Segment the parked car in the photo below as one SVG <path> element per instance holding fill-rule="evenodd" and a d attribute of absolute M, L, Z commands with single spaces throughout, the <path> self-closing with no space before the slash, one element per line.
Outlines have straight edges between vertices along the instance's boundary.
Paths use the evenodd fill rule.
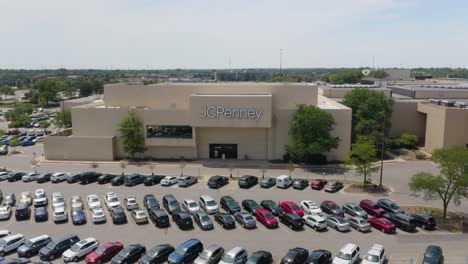
<path fill-rule="evenodd" d="M 96 207 L 91 210 L 91 212 L 92 222 L 96 224 L 98 223 L 102 223 L 106 222 L 106 216 L 103 209 L 100 207 Z"/>
<path fill-rule="evenodd" d="M 387 212 L 390 213 L 399 214 L 397 213 L 403 214 L 405 213 L 403 209 L 395 203 L 392 201 L 388 199 L 379 199 L 377 202 L 377 204 Z"/>
<path fill-rule="evenodd" d="M 72 223 L 75 225 L 82 225 L 87 223 L 85 222 L 87 222 L 85 213 L 82 208 L 72 208 L 71 216 L 72 220 Z"/>
<path fill-rule="evenodd" d="M 287 213 L 296 214 L 302 217 L 304 216 L 304 212 L 303 211 L 298 205 L 291 201 L 285 201 L 280 203 L 280 206 L 286 214 Z"/>
<path fill-rule="evenodd" d="M 218 213 L 219 210 L 218 205 L 215 199 L 208 195 L 201 195 L 199 199 L 199 204 L 200 208 L 206 212 L 208 214 L 214 214 Z"/>
<path fill-rule="evenodd" d="M 46 194 L 44 190 L 45 189 L 36 189 L 34 195 L 33 203 L 35 207 L 47 206 L 48 202 L 48 199 Z"/>
<path fill-rule="evenodd" d="M 309 200 L 302 200 L 300 204 L 301 208 L 305 213 L 310 214 L 314 214 L 321 215 L 322 213 L 322 211 L 316 202 Z"/>
<path fill-rule="evenodd" d="M 281 175 L 276 178 L 276 187 L 279 188 L 286 189 L 290 187 L 293 183 L 293 179 L 288 175 Z"/>
<path fill-rule="evenodd" d="M 200 210 L 200 208 L 197 202 L 191 199 L 187 199 L 182 202 L 182 208 L 187 212 L 190 214 L 192 214 Z"/>
<path fill-rule="evenodd" d="M 143 255 L 142 256 L 139 261 L 139 264 L 159 264 L 166 263 L 168 259 L 168 256 L 174 251 L 174 247 L 169 244 L 162 244 L 154 247 Z"/>
<path fill-rule="evenodd" d="M 7 155 L 9 151 L 8 146 L 9 145 L 2 145 L 0 148 L 0 155 Z"/>
<path fill-rule="evenodd" d="M 77 196 L 72 196 L 70 200 L 71 207 L 72 209 L 75 208 L 79 208 L 83 209 L 83 203 L 81 197 L 76 195 Z"/>
<path fill-rule="evenodd" d="M 416 225 L 413 218 L 405 214 L 400 213 L 394 214 L 395 213 L 390 213 L 388 214 L 384 214 L 384 217 L 394 223 L 396 227 L 402 230 L 409 232 L 415 232 L 416 230 Z"/>
<path fill-rule="evenodd" d="M 326 230 L 327 228 L 327 226 L 326 219 L 319 215 L 313 214 L 311 215 L 305 215 L 303 218 L 304 223 L 314 229 L 318 231 L 319 230 Z"/>
<path fill-rule="evenodd" d="M 9 182 L 13 182 L 21 180 L 23 175 L 25 175 L 25 173 L 23 172 L 11 172 L 13 173 L 9 174 L 8 179 Z"/>
<path fill-rule="evenodd" d="M 197 211 L 199 212 L 194 212 L 193 215 L 194 222 L 203 230 L 210 230 L 214 228 L 213 223 L 209 216 L 204 212 L 202 211 Z"/>
<path fill-rule="evenodd" d="M 159 184 L 161 181 L 165 176 L 157 175 L 150 175 L 152 176 L 147 176 L 144 182 L 144 185 L 147 186 L 152 186 L 156 184 Z"/>
<path fill-rule="evenodd" d="M 356 216 L 348 218 L 349 225 L 353 228 L 361 232 L 368 232 L 371 230 L 371 226 L 367 221 L 367 220 L 363 218 L 358 216 Z"/>
<path fill-rule="evenodd" d="M 88 208 L 91 210 L 95 208 L 101 207 L 101 203 L 99 197 L 95 194 L 90 194 L 92 195 L 88 195 L 87 198 Z"/>
<path fill-rule="evenodd" d="M 176 212 L 172 215 L 172 219 L 177 225 L 181 230 L 193 229 L 193 222 L 189 214 L 188 213 L 179 211 L 180 212 Z"/>
<path fill-rule="evenodd" d="M 230 229 L 235 228 L 235 222 L 233 217 L 232 216 L 232 215 L 225 213 L 217 213 L 214 217 L 215 221 L 219 223 L 224 229 Z"/>
<path fill-rule="evenodd" d="M 20 201 L 20 203 L 23 202 L 28 204 L 28 206 L 32 205 L 32 198 L 30 192 L 21 192 Z"/>
<path fill-rule="evenodd" d="M 208 247 L 204 249 L 196 259 L 195 258 L 194 264 L 217 264 L 221 259 L 224 253 L 224 249 L 223 247 L 216 244 L 213 244 Z"/>
<path fill-rule="evenodd" d="M 269 264 L 273 263 L 273 258 L 271 253 L 267 251 L 261 250 L 259 251 L 253 252 L 248 258 L 246 262 L 246 264 Z"/>
<path fill-rule="evenodd" d="M 15 210 L 15 218 L 17 221 L 21 220 L 25 220 L 29 219 L 31 214 L 30 211 L 29 205 L 26 203 L 23 202 L 19 203 Z"/>
<path fill-rule="evenodd" d="M 77 173 L 73 174 L 69 174 L 67 180 L 66 179 L 67 183 L 69 183 L 70 184 L 79 182 L 81 174 Z"/>
<path fill-rule="evenodd" d="M 340 264 L 351 264 L 358 263 L 359 258 L 360 250 L 359 246 L 356 245 L 351 243 L 348 243 L 340 249 L 333 260 L 333 263 Z"/>
<path fill-rule="evenodd" d="M 247 200 L 243 200 L 241 204 L 244 210 L 245 210 L 249 213 L 253 215 L 260 207 L 256 201 L 251 199 L 245 199 Z"/>
<path fill-rule="evenodd" d="M 152 194 L 146 194 L 143 199 L 143 203 L 144 207 L 148 210 L 156 209 L 160 209 L 160 205 L 158 201 L 154 195 Z"/>
<path fill-rule="evenodd" d="M 104 244 L 100 244 L 95 250 L 86 256 L 86 264 L 96 264 L 105 262 L 111 259 L 117 254 L 124 248 L 123 244 L 119 242 L 109 242 Z"/>
<path fill-rule="evenodd" d="M 148 222 L 148 217 L 145 211 L 140 209 L 136 209 L 136 210 L 131 211 L 131 215 L 134 220 L 136 224 L 147 224 Z"/>
<path fill-rule="evenodd" d="M 272 200 L 264 200 L 260 203 L 261 207 L 262 207 L 266 209 L 271 212 L 274 216 L 278 216 L 284 212 L 282 208 L 275 202 Z"/>
<path fill-rule="evenodd" d="M 113 178 L 110 182 L 112 186 L 119 186 L 124 184 L 124 182 L 125 176 L 117 176 Z"/>
<path fill-rule="evenodd" d="M 197 239 L 191 239 L 181 244 L 175 251 L 170 254 L 168 258 L 168 262 L 169 264 L 173 264 L 192 263 L 199 255 L 203 250 L 203 245 L 201 241 Z"/>
<path fill-rule="evenodd" d="M 68 174 L 61 172 L 57 172 L 59 173 L 55 173 L 51 175 L 50 179 L 52 183 L 57 183 L 61 182 L 66 181 L 68 180 L 69 174 Z"/>
<path fill-rule="evenodd" d="M 256 219 L 266 227 L 269 228 L 274 228 L 278 227 L 278 222 L 271 212 L 264 208 L 261 208 L 255 211 L 255 215 Z"/>
<path fill-rule="evenodd" d="M 168 213 L 172 215 L 173 214 L 176 212 L 181 211 L 180 204 L 172 194 L 167 194 L 163 196 L 162 202 L 163 206 L 167 211 Z"/>
<path fill-rule="evenodd" d="M 21 142 L 21 146 L 24 147 L 35 145 L 35 142 L 31 140 L 25 140 Z"/>
<path fill-rule="evenodd" d="M 50 181 L 52 174 L 53 173 L 43 173 L 39 175 L 36 180 L 37 183 L 42 183 Z"/>
<path fill-rule="evenodd" d="M 257 184 L 258 182 L 258 177 L 250 175 L 244 175 L 240 177 L 238 181 L 238 186 L 241 188 L 250 188 Z"/>
<path fill-rule="evenodd" d="M 0 220 L 6 220 L 10 219 L 12 212 L 12 211 L 11 207 L 7 205 L 8 206 L 4 206 L 0 207 Z"/>
<path fill-rule="evenodd" d="M 77 176 L 80 183 L 83 184 L 87 184 L 92 183 L 97 181 L 98 179 L 102 174 L 103 173 L 91 172 L 86 172 L 82 173 Z"/>
<path fill-rule="evenodd" d="M 328 182 L 326 180 L 320 179 L 315 179 L 310 185 L 312 189 L 317 190 L 322 190 Z"/>
<path fill-rule="evenodd" d="M 100 176 L 99 176 L 97 180 L 98 185 L 99 184 L 103 184 L 110 183 L 112 179 L 116 177 L 115 175 L 109 174 L 104 174 Z"/>
<path fill-rule="evenodd" d="M 0 230 L 0 239 L 5 237 L 11 235 L 11 232 L 7 230 Z"/>
<path fill-rule="evenodd" d="M 178 177 L 172 176 L 167 176 L 161 180 L 161 185 L 164 186 L 170 186 L 178 183 Z"/>
<path fill-rule="evenodd" d="M 62 254 L 62 258 L 64 262 L 76 262 L 87 255 L 88 254 L 92 252 L 98 247 L 99 243 L 95 238 L 90 237 L 90 238 L 85 239 L 78 242 L 72 246 Z"/>
<path fill-rule="evenodd" d="M 198 182 L 198 179 L 196 177 L 192 176 L 183 176 L 178 178 L 178 186 L 181 187 L 188 187 Z"/>
<path fill-rule="evenodd" d="M 326 200 L 327 201 L 323 201 L 320 207 L 322 211 L 323 212 L 333 216 L 339 216 L 344 217 L 344 212 L 337 204 L 332 201 Z"/>
<path fill-rule="evenodd" d="M 324 190 L 327 192 L 336 192 L 342 189 L 343 187 L 343 183 L 338 181 L 333 181 L 335 182 L 329 182 L 325 185 Z"/>
<path fill-rule="evenodd" d="M 260 187 L 265 188 L 270 188 L 276 185 L 276 179 L 270 177 L 266 177 L 260 181 Z"/>
<path fill-rule="evenodd" d="M 156 227 L 160 228 L 164 228 L 170 226 L 168 214 L 167 215 L 166 211 L 159 209 L 150 209 L 149 211 L 148 209 L 149 218 L 152 220 Z"/>
<path fill-rule="evenodd" d="M 143 184 L 146 178 L 147 177 L 142 175 L 136 174 L 132 174 L 125 177 L 124 182 L 125 186 L 135 186 L 141 184 Z"/>
<path fill-rule="evenodd" d="M 65 202 L 63 194 L 59 192 L 53 192 L 52 195 L 52 207 L 63 207 L 65 206 Z"/>
<path fill-rule="evenodd" d="M 138 209 L 139 207 L 136 197 L 132 197 L 127 197 L 124 199 L 124 203 L 127 210 L 130 211 Z"/>
<path fill-rule="evenodd" d="M 228 184 L 229 183 L 229 179 L 227 177 L 223 176 L 222 176 L 216 175 L 218 176 L 214 176 L 210 177 L 207 184 L 209 188 L 218 189 Z"/>
<path fill-rule="evenodd" d="M 287 226 L 291 229 L 294 230 L 298 230 L 302 229 L 304 224 L 302 219 L 299 215 L 291 213 L 284 213 L 279 216 L 279 221 Z"/>
<path fill-rule="evenodd" d="M 33 172 L 29 173 L 28 173 L 22 176 L 21 180 L 24 182 L 29 182 L 37 180 L 37 177 L 40 175 L 36 173 L 31 173 Z"/>
<path fill-rule="evenodd" d="M 319 250 L 315 250 L 310 253 L 306 261 L 307 264 L 328 264 L 332 263 L 332 255 L 330 251 L 322 249 L 317 249 Z"/>
<path fill-rule="evenodd" d="M 39 250 L 39 254 L 40 260 L 46 261 L 50 261 L 54 260 L 59 256 L 60 256 L 68 249 L 74 244 L 78 242 L 80 240 L 78 236 L 74 234 L 70 234 L 62 238 L 50 241 L 47 245 Z"/>
<path fill-rule="evenodd" d="M 146 252 L 146 248 L 144 245 L 138 244 L 131 244 L 119 251 L 119 253 L 114 256 L 111 260 L 111 264 L 119 264 L 134 263 L 138 261 Z"/>
<path fill-rule="evenodd" d="M 342 205 L 342 208 L 344 212 L 352 216 L 362 217 L 363 218 L 367 219 L 368 217 L 368 215 L 366 211 L 365 211 L 359 206 L 353 203 L 346 203 Z"/>
<path fill-rule="evenodd" d="M 436 227 L 436 223 L 435 219 L 432 215 L 428 214 L 410 214 L 409 216 L 413 218 L 413 222 L 418 226 L 424 229 L 431 230 L 435 229 Z"/>
<path fill-rule="evenodd" d="M 370 215 L 376 217 L 382 217 L 385 212 L 378 204 L 370 200 L 366 199 L 364 200 L 362 200 L 359 204 L 360 207 Z"/>
<path fill-rule="evenodd" d="M 296 189 L 302 190 L 308 187 L 309 186 L 309 182 L 307 180 L 303 179 L 295 179 L 293 182 L 293 188 Z"/>
<path fill-rule="evenodd" d="M 220 200 L 220 204 L 223 209 L 230 214 L 234 214 L 241 211 L 241 209 L 237 202 L 230 196 L 222 196 Z"/>
<path fill-rule="evenodd" d="M 290 249 L 289 249 L 285 256 L 281 259 L 281 264 L 300 264 L 305 263 L 308 257 L 309 253 L 310 252 L 306 249 L 298 247 Z"/>
<path fill-rule="evenodd" d="M 124 210 L 122 207 L 118 206 L 119 207 L 113 207 L 109 210 L 111 218 L 112 218 L 113 224 L 120 224 L 127 223 L 127 218 Z"/>
<path fill-rule="evenodd" d="M 8 178 L 10 174 L 10 172 L 2 171 L 4 172 L 0 172 L 0 181 L 8 180 Z"/>
<path fill-rule="evenodd" d="M 326 218 L 327 225 L 332 228 L 336 229 L 338 231 L 342 232 L 349 231 L 350 229 L 350 227 L 349 223 L 345 218 L 337 216 L 330 216 Z"/>
<path fill-rule="evenodd" d="M 4 256 L 8 253 L 15 250 L 25 243 L 26 242 L 26 238 L 21 234 L 13 234 L 15 235 L 11 235 L 1 238 L 0 241 L 0 257 Z"/>
<path fill-rule="evenodd" d="M 245 263 L 247 260 L 248 255 L 247 251 L 244 248 L 240 247 L 235 247 L 230 250 L 224 253 L 219 264 L 234 264 Z"/>
<path fill-rule="evenodd" d="M 3 202 L 6 206 L 12 206 L 12 207 L 16 205 L 16 198 L 14 193 L 7 193 L 5 196 L 5 198 Z"/>
<path fill-rule="evenodd" d="M 35 208 L 35 215 L 34 215 L 36 223 L 37 222 L 43 222 L 48 220 L 48 214 L 47 207 L 39 207 Z"/>
<path fill-rule="evenodd" d="M 20 246 L 17 250 L 18 257 L 23 257 L 30 258 L 35 255 L 38 254 L 39 250 L 47 245 L 51 240 L 51 238 L 47 235 L 42 235 L 30 239 L 26 241 L 23 245 Z"/>
<path fill-rule="evenodd" d="M 363 259 L 362 264 L 382 264 L 386 263 L 386 254 L 385 250 L 383 246 L 378 244 L 374 244 L 369 250 L 367 254 L 365 255 Z"/>
<path fill-rule="evenodd" d="M 64 206 L 59 206 L 61 207 L 53 207 L 53 211 L 52 216 L 53 214 L 53 219 L 54 223 L 63 222 L 69 221 L 68 220 L 68 215 L 66 210 Z"/>
<path fill-rule="evenodd" d="M 429 245 L 426 249 L 423 258 L 423 263 L 426 264 L 443 264 L 444 262 L 444 257 L 443 253 L 442 248 L 436 245 Z"/>
<path fill-rule="evenodd" d="M 120 200 L 117 195 L 113 192 L 107 192 L 105 196 L 105 201 L 106 205 L 109 210 L 112 208 L 117 207 L 121 207 Z"/>
<path fill-rule="evenodd" d="M 234 215 L 235 220 L 243 227 L 247 229 L 251 229 L 256 228 L 256 221 L 254 217 L 250 214 L 244 211 L 240 211 L 242 212 L 236 212 Z"/>
<path fill-rule="evenodd" d="M 369 218 L 368 221 L 371 226 L 383 232 L 384 233 L 393 233 L 396 231 L 396 227 L 392 222 L 385 218 L 381 218 L 375 217 L 377 218 Z"/>

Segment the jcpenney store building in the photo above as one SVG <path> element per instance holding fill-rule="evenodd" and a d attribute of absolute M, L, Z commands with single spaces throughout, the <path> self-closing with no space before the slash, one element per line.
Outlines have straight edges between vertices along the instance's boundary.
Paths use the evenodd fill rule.
<path fill-rule="evenodd" d="M 195 159 L 281 159 L 285 151 L 285 146 L 291 142 L 289 134 L 289 124 L 298 104 L 316 105 L 334 115 L 336 123 L 334 134 L 342 138 L 339 148 L 327 154 L 330 160 L 345 160 L 349 152 L 351 119 L 351 110 L 337 103 L 318 96 L 316 86 L 308 84 L 246 83 L 166 83 L 153 85 L 129 84 L 114 84 L 104 86 L 104 101 L 72 108 L 73 129 L 64 133 L 46 138 L 44 146 L 46 159 L 91 160 L 113 160 L 125 157 L 118 130 L 120 121 L 128 116 L 128 111 L 135 111 L 139 116 L 143 124 L 141 129 L 144 133 L 147 151 L 144 155 L 159 159 L 178 158 Z"/>

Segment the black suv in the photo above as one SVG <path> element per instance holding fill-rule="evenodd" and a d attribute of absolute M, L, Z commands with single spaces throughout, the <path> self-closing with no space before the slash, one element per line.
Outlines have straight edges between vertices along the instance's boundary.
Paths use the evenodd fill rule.
<path fill-rule="evenodd" d="M 78 236 L 74 234 L 71 234 L 67 236 L 57 240 L 53 240 L 51 241 L 44 247 L 39 250 L 39 256 L 41 260 L 46 261 L 53 260 L 60 256 L 74 244 L 78 242 L 80 240 Z"/>
<path fill-rule="evenodd" d="M 109 174 L 104 174 L 100 176 L 99 176 L 97 180 L 98 184 L 105 184 L 111 182 L 112 179 L 116 177 L 115 175 Z"/>
<path fill-rule="evenodd" d="M 119 186 L 124 184 L 124 182 L 125 176 L 117 176 L 115 177 L 110 181 L 112 186 Z"/>
<path fill-rule="evenodd" d="M 51 240 L 52 239 L 48 236 L 44 235 L 33 239 L 31 239 L 27 241 L 21 246 L 17 249 L 17 253 L 19 258 L 24 257 L 29 258 L 34 255 L 38 253 L 40 249 L 48 244 Z"/>
<path fill-rule="evenodd" d="M 94 182 L 96 182 L 98 178 L 102 175 L 102 173 L 90 172 L 84 172 L 86 173 L 82 173 L 77 176 L 81 184 L 88 184 Z"/>
<path fill-rule="evenodd" d="M 189 229 L 193 229 L 193 221 L 189 214 L 185 212 L 177 212 L 172 215 L 172 217 L 173 221 L 177 224 L 180 229 L 185 230 Z"/>
<path fill-rule="evenodd" d="M 384 214 L 384 217 L 391 221 L 391 222 L 395 224 L 396 227 L 400 229 L 408 232 L 412 232 L 416 231 L 416 226 L 414 222 L 413 218 L 407 215 L 399 213 L 397 214 L 389 213 L 391 214 Z"/>
<path fill-rule="evenodd" d="M 145 176 L 137 174 L 132 174 L 125 177 L 124 182 L 125 186 L 135 186 L 144 183 L 144 182 L 146 178 Z"/>
<path fill-rule="evenodd" d="M 20 220 L 30 219 L 31 211 L 27 203 L 21 202 L 16 208 L 15 213 L 15 217 L 17 221 Z"/>
<path fill-rule="evenodd" d="M 142 256 L 139 261 L 140 264 L 149 264 L 166 263 L 168 259 L 168 256 L 174 251 L 174 247 L 168 244 L 163 244 L 155 247 L 148 251 L 143 255 Z"/>
<path fill-rule="evenodd" d="M 159 184 L 161 181 L 165 176 L 159 175 L 150 175 L 152 176 L 147 176 L 144 182 L 144 185 L 147 186 L 151 186 L 157 184 Z"/>
<path fill-rule="evenodd" d="M 112 258 L 111 263 L 114 264 L 135 263 L 136 263 L 146 251 L 146 247 L 140 244 L 131 244 L 126 247 L 122 250 L 115 256 Z"/>
<path fill-rule="evenodd" d="M 254 215 L 257 210 L 261 208 L 260 207 L 256 201 L 249 199 L 245 199 L 247 200 L 243 200 L 242 203 L 241 202 L 243 208 L 249 213 L 253 215 Z"/>
<path fill-rule="evenodd" d="M 399 214 L 399 213 L 403 214 L 405 213 L 403 209 L 395 203 L 392 201 L 388 199 L 379 199 L 377 202 L 378 205 L 383 208 L 386 212 L 395 214 Z"/>
<path fill-rule="evenodd" d="M 296 247 L 297 248 L 289 249 L 286 255 L 282 258 L 281 263 L 294 264 L 300 264 L 305 263 L 308 257 L 309 253 L 307 249 Z"/>
<path fill-rule="evenodd" d="M 36 182 L 39 183 L 43 183 L 49 181 L 50 181 L 50 176 L 51 178 L 52 173 L 42 173 L 44 174 L 41 174 L 36 178 Z"/>
<path fill-rule="evenodd" d="M 284 212 L 282 208 L 275 202 L 272 200 L 264 200 L 261 202 L 261 206 L 271 212 L 274 216 L 278 216 L 282 214 Z"/>
<path fill-rule="evenodd" d="M 413 223 L 418 226 L 424 229 L 430 230 L 435 229 L 436 225 L 436 222 L 433 216 L 428 214 L 410 214 L 409 216 L 413 218 Z"/>
<path fill-rule="evenodd" d="M 228 184 L 229 183 L 229 179 L 227 177 L 223 176 L 222 176 L 216 175 L 218 176 L 213 176 L 209 179 L 207 184 L 209 188 L 217 189 Z"/>
<path fill-rule="evenodd" d="M 258 182 L 258 177 L 249 175 L 244 175 L 239 178 L 238 184 L 240 188 L 249 188 L 257 184 Z"/>
<path fill-rule="evenodd" d="M 144 196 L 143 203 L 144 207 L 148 210 L 155 209 L 160 209 L 160 205 L 156 198 L 153 194 L 148 194 Z"/>
<path fill-rule="evenodd" d="M 10 182 L 14 182 L 22 179 L 22 176 L 26 174 L 23 172 L 14 172 L 13 174 L 13 172 L 9 175 L 8 176 L 8 181 Z"/>
<path fill-rule="evenodd" d="M 161 228 L 165 228 L 170 226 L 169 217 L 167 213 L 164 210 L 160 209 L 152 209 L 147 211 L 150 219 L 152 220 L 156 227 Z"/>
<path fill-rule="evenodd" d="M 165 195 L 164 195 L 162 200 L 163 206 L 167 211 L 171 215 L 176 212 L 181 211 L 180 205 L 176 198 L 171 194 L 167 194 Z"/>
<path fill-rule="evenodd" d="M 220 204 L 223 209 L 230 214 L 234 214 L 241 211 L 241 209 L 237 202 L 230 196 L 222 196 L 220 200 Z"/>
<path fill-rule="evenodd" d="M 284 213 L 279 216 L 280 223 L 281 222 L 293 230 L 298 230 L 302 229 L 304 224 L 303 221 L 299 215 L 295 214 Z"/>
<path fill-rule="evenodd" d="M 116 206 L 118 207 L 112 207 L 110 210 L 110 215 L 112 219 L 114 224 L 118 224 L 127 223 L 127 218 L 124 209 L 120 206 Z"/>

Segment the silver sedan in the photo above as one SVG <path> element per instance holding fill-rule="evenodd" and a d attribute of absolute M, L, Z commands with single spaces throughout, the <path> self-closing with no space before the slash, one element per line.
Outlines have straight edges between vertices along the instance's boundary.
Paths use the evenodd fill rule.
<path fill-rule="evenodd" d="M 350 226 L 348 221 L 344 218 L 331 216 L 332 217 L 327 217 L 326 221 L 328 226 L 342 232 L 348 231 L 350 230 Z"/>
<path fill-rule="evenodd" d="M 362 232 L 368 232 L 371 230 L 371 226 L 364 218 L 360 217 L 352 217 L 348 219 L 348 221 L 350 226 L 355 229 Z"/>
<path fill-rule="evenodd" d="M 134 220 L 137 224 L 144 224 L 148 223 L 148 217 L 145 211 L 140 209 L 136 209 L 136 210 L 131 211 L 131 215 Z"/>

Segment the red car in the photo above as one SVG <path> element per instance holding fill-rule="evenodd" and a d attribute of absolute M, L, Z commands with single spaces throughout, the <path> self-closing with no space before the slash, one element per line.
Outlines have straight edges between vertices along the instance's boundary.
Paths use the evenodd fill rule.
<path fill-rule="evenodd" d="M 382 231 L 384 233 L 393 233 L 396 231 L 396 227 L 392 222 L 385 218 L 379 218 L 375 217 L 377 218 L 370 218 L 368 219 L 368 223 L 373 227 L 377 229 Z"/>
<path fill-rule="evenodd" d="M 95 250 L 86 256 L 86 263 L 89 264 L 93 264 L 102 263 L 108 260 L 109 260 L 119 253 L 124 247 L 122 243 L 118 242 L 111 242 L 104 244 L 100 244 Z"/>
<path fill-rule="evenodd" d="M 303 211 L 298 205 L 291 201 L 285 201 L 280 203 L 280 207 L 282 208 L 285 213 L 289 213 L 298 215 L 301 217 L 305 216 Z"/>
<path fill-rule="evenodd" d="M 369 214 L 373 216 L 380 217 L 385 213 L 385 210 L 381 208 L 378 204 L 370 200 L 366 199 L 360 202 L 359 206 L 365 211 Z"/>
<path fill-rule="evenodd" d="M 311 188 L 317 190 L 322 190 L 327 183 L 327 181 L 322 179 L 315 179 L 311 184 Z"/>
<path fill-rule="evenodd" d="M 255 216 L 258 221 L 265 225 L 268 228 L 275 228 L 278 226 L 278 222 L 277 220 L 269 210 L 262 208 L 257 210 L 256 209 Z"/>

